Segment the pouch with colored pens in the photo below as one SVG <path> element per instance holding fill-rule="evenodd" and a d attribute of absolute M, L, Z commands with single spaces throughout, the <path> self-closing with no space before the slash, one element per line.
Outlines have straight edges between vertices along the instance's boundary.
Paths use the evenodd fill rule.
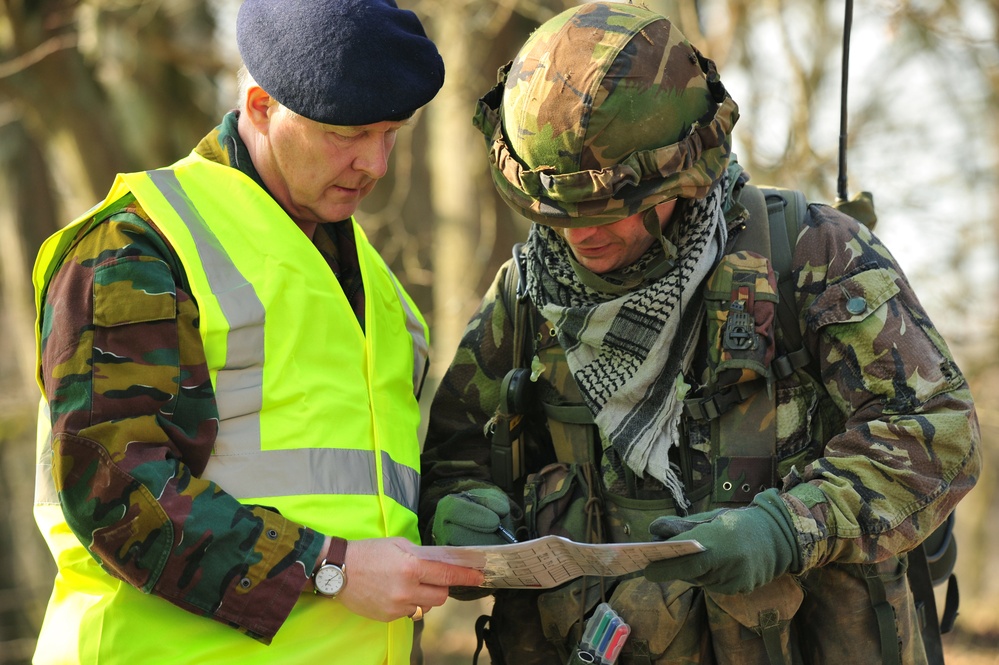
<path fill-rule="evenodd" d="M 587 623 L 583 636 L 575 655 L 574 662 L 578 662 L 597 665 L 613 665 L 630 633 L 630 628 L 616 612 L 606 603 L 600 603 Z"/>

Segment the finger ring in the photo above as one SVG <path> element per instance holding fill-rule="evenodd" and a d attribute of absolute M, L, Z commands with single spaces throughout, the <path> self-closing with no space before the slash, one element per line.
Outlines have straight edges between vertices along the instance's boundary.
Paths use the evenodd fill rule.
<path fill-rule="evenodd" d="M 424 612 L 421 606 L 418 605 L 414 613 L 409 617 L 415 622 L 422 620 Z"/>

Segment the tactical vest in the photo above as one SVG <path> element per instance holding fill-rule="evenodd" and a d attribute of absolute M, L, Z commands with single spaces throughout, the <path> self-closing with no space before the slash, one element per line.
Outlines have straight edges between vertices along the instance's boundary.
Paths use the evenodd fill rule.
<path fill-rule="evenodd" d="M 942 662 L 941 627 L 948 630 L 956 613 L 956 584 L 951 573 L 954 549 L 949 522 L 912 554 L 874 566 L 828 566 L 796 579 L 784 576 L 750 594 L 722 596 L 673 582 L 661 589 L 639 577 L 611 581 L 584 578 L 555 591 L 533 594 L 539 624 L 552 649 L 537 658 L 568 660 L 586 614 L 603 599 L 623 615 L 634 617 L 640 626 L 620 657 L 620 663 L 689 662 L 774 663 L 828 662 L 869 657 L 872 643 L 881 642 L 883 663 Z M 784 393 L 825 394 L 802 340 L 790 272 L 793 248 L 809 209 L 801 192 L 738 184 L 726 212 L 733 238 L 705 286 L 707 385 L 702 395 L 686 398 L 681 465 L 692 514 L 717 507 L 747 505 L 758 491 L 775 486 L 800 456 L 778 459 L 777 447 L 779 385 Z M 516 249 L 501 295 L 514 323 L 515 367 L 502 381 L 500 409 L 493 421 L 492 467 L 495 482 L 522 501 L 527 538 L 552 533 L 588 542 L 648 541 L 648 526 L 653 518 L 678 512 L 669 498 L 641 498 L 634 474 L 623 468 L 625 493 L 614 493 L 601 486 L 601 438 L 572 378 L 551 322 L 543 321 L 523 291 L 523 266 Z M 497 594 L 492 617 L 478 626 L 496 662 L 531 663 L 531 658 L 502 637 L 514 628 L 518 636 L 528 629 L 512 615 L 534 612 L 513 591 Z M 948 581 L 948 600 L 942 627 L 938 623 L 931 582 Z M 813 423 L 824 441 L 843 426 L 828 408 Z M 539 420 L 551 438 L 550 464 L 529 475 L 547 451 L 536 443 Z M 551 389 L 547 397 L 532 393 L 531 386 L 542 373 Z M 848 204 L 869 214 L 865 223 L 874 226 L 873 207 L 864 207 L 863 195 Z M 842 622 L 852 608 L 862 626 Z M 942 570 L 928 571 L 925 549 Z M 638 617 L 669 617 L 660 626 Z M 851 642 L 863 649 L 855 654 L 842 646 Z M 909 639 L 918 631 L 924 640 Z"/>
<path fill-rule="evenodd" d="M 353 230 L 368 303 L 363 332 L 333 273 L 310 241 L 267 193 L 239 171 L 192 155 L 168 169 L 120 175 L 104 203 L 44 243 L 35 269 L 36 303 L 41 308 L 46 287 L 73 239 L 99 210 L 131 191 L 178 254 L 199 307 L 200 329 L 219 412 L 219 433 L 204 475 L 242 503 L 271 507 L 290 520 L 350 539 L 402 536 L 419 543 L 415 510 L 419 484 L 418 408 L 416 395 L 426 366 L 426 327 L 418 310 L 356 224 Z M 269 646 L 118 580 L 105 572 L 66 525 L 51 476 L 52 447 L 46 413 L 40 419 L 35 516 L 60 568 L 38 643 L 35 662 L 118 662 L 167 663 L 187 662 L 294 663 L 325 658 L 355 663 L 409 663 L 413 624 L 408 618 L 384 623 L 353 614 L 338 602 L 303 593 Z M 239 584 L 253 584 L 257 573 L 251 569 Z M 126 307 L 120 322 L 104 321 L 102 325 L 128 324 Z"/>

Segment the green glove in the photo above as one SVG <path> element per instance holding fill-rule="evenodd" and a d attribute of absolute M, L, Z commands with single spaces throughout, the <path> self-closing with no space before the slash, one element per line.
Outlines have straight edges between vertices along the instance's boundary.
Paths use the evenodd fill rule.
<path fill-rule="evenodd" d="M 790 514 L 774 488 L 756 496 L 748 507 L 736 509 L 723 509 L 685 517 L 659 517 L 648 527 L 657 540 L 696 540 L 706 547 L 706 551 L 654 562 L 645 568 L 645 577 L 655 583 L 679 579 L 722 594 L 745 593 L 764 585 L 785 572 L 797 572 L 800 567 L 800 553 Z"/>
<path fill-rule="evenodd" d="M 434 519 L 432 533 L 435 544 L 460 546 L 473 545 L 492 545 L 508 543 L 496 530 L 501 526 L 513 532 L 513 520 L 510 515 L 510 503 L 506 494 L 500 489 L 491 487 L 473 489 L 445 496 L 439 501 Z"/>

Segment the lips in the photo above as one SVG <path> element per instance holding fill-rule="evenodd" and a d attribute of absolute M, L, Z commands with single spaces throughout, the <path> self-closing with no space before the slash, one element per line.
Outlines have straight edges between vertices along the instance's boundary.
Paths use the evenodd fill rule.
<path fill-rule="evenodd" d="M 354 188 L 334 184 L 329 186 L 328 190 L 335 200 L 343 202 L 358 202 L 362 199 L 371 191 L 371 185 L 364 185 Z"/>
<path fill-rule="evenodd" d="M 607 245 L 601 245 L 603 246 L 591 247 L 574 247 L 573 250 L 577 255 L 588 256 L 598 256 L 606 252 L 609 246 Z"/>

